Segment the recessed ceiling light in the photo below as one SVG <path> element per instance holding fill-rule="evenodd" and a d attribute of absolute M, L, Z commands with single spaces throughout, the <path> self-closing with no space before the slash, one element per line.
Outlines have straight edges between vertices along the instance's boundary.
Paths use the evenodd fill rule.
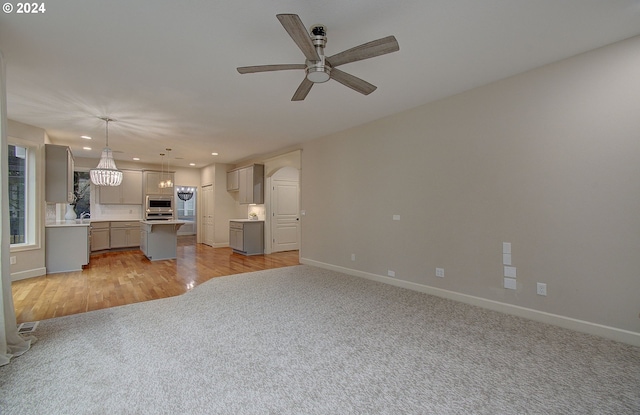
<path fill-rule="evenodd" d="M 80 137 L 84 139 L 91 140 L 92 138 L 92 137 L 84 135 Z"/>
<path fill-rule="evenodd" d="M 212 152 L 211 155 L 216 156 L 219 154 L 216 152 Z"/>
<path fill-rule="evenodd" d="M 84 150 L 90 150 L 93 148 L 89 147 L 83 147 Z"/>
<path fill-rule="evenodd" d="M 138 161 L 141 159 L 137 157 L 134 157 L 133 159 L 134 161 Z"/>
<path fill-rule="evenodd" d="M 197 164 L 193 163 L 188 164 L 191 166 L 195 166 Z"/>

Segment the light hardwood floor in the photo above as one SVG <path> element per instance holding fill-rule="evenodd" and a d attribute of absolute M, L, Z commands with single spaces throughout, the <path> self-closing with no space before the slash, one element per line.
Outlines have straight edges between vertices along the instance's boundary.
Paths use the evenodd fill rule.
<path fill-rule="evenodd" d="M 299 251 L 280 252 L 268 255 L 245 256 L 233 253 L 230 248 L 215 248 L 202 244 L 195 244 L 195 237 L 181 236 L 178 243 L 177 260 L 150 261 L 138 250 L 111 252 L 92 255 L 89 265 L 81 271 L 53 274 L 12 282 L 13 299 L 18 323 L 45 319 L 139 302 L 180 295 L 215 277 L 288 266 L 299 264 Z"/>

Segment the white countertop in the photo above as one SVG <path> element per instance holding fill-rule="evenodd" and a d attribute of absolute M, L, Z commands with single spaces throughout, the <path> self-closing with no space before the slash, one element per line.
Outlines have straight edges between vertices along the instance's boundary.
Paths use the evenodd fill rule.
<path fill-rule="evenodd" d="M 186 223 L 185 221 L 175 220 L 141 220 L 140 222 L 147 225 L 182 225 Z"/>
<path fill-rule="evenodd" d="M 231 219 L 230 222 L 264 222 L 264 220 L 260 220 L 246 219 Z"/>
<path fill-rule="evenodd" d="M 74 220 L 70 221 L 65 221 L 47 222 L 44 227 L 78 227 L 82 226 L 86 227 L 90 226 L 90 224 L 89 220 L 85 220 L 82 222 L 77 222 Z"/>
<path fill-rule="evenodd" d="M 137 218 L 133 218 L 129 219 L 89 219 L 89 221 L 98 222 L 134 222 L 141 221 L 141 219 Z"/>

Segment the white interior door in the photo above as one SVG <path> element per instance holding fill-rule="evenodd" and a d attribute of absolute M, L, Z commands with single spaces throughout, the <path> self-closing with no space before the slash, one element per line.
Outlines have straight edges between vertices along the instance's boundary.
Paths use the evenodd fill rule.
<path fill-rule="evenodd" d="M 214 217 L 213 213 L 214 209 L 214 199 L 213 185 L 207 185 L 202 187 L 202 212 L 203 236 L 202 240 L 204 244 L 214 246 Z"/>
<path fill-rule="evenodd" d="M 271 223 L 272 235 L 272 252 L 275 252 L 299 249 L 299 182 L 290 180 L 280 180 L 274 175 L 272 179 L 272 219 Z"/>

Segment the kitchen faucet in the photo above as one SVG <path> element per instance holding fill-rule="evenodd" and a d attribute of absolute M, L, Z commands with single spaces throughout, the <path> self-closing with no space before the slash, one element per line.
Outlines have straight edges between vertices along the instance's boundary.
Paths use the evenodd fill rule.
<path fill-rule="evenodd" d="M 90 213 L 88 212 L 82 212 L 80 216 L 80 218 L 81 222 L 82 222 L 84 218 L 90 218 Z"/>

